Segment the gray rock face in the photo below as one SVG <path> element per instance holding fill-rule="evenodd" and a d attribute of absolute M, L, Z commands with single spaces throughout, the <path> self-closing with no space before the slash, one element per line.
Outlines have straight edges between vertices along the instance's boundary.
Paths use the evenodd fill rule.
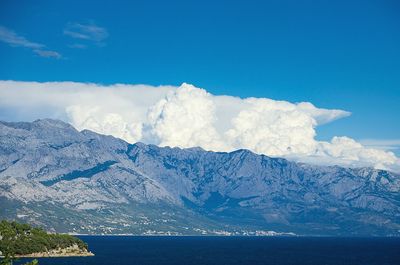
<path fill-rule="evenodd" d="M 247 150 L 239 150 L 229 153 L 204 151 L 200 148 L 181 149 L 142 144 L 128 144 L 122 140 L 88 131 L 79 132 L 68 124 L 54 120 L 38 120 L 31 123 L 14 123 L 0 122 L 0 188 L 1 218 L 17 218 L 46 226 L 50 229 L 80 233 L 189 234 L 219 233 L 223 231 L 244 234 L 250 231 L 271 230 L 308 235 L 400 235 L 400 176 L 390 172 L 368 168 L 355 169 L 315 166 L 291 162 L 283 159 L 257 155 Z"/>

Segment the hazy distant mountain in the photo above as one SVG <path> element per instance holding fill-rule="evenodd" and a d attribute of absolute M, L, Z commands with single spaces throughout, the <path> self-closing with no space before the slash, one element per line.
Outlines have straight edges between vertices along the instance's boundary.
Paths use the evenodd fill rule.
<path fill-rule="evenodd" d="M 30 123 L 24 122 L 12 123 L 0 121 L 0 217 L 35 223 L 62 232 L 93 233 L 119 233 L 152 234 L 156 233 L 191 234 L 235 232 L 240 233 L 263 231 L 292 232 L 303 235 L 400 235 L 400 175 L 385 171 L 368 168 L 355 169 L 313 166 L 255 154 L 244 149 L 229 153 L 204 151 L 200 148 L 181 149 L 142 144 L 129 144 L 122 140 L 85 130 L 80 132 L 64 122 L 45 119 Z"/>

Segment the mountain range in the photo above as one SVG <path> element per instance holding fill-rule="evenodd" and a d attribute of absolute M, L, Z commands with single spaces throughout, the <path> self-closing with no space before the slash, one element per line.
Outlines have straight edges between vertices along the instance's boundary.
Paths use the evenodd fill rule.
<path fill-rule="evenodd" d="M 120 139 L 86 130 L 78 131 L 72 126 L 59 120 L 43 119 L 32 122 L 0 122 L 0 218 L 16 220 L 42 226 L 52 231 L 85 234 L 186 235 L 278 235 L 353 236 L 400 236 L 400 176 L 396 173 L 370 168 L 346 168 L 335 166 L 316 166 L 256 154 L 244 149 L 231 152 L 212 152 L 197 148 L 180 149 L 139 143 L 131 144 Z"/>

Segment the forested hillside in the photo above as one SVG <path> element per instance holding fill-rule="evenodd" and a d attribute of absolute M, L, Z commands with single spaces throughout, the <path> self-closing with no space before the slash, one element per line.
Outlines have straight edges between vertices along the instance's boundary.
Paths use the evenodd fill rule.
<path fill-rule="evenodd" d="M 50 234 L 40 228 L 33 227 L 27 224 L 22 224 L 15 222 L 11 222 L 4 220 L 0 222 L 0 250 L 3 256 L 11 257 L 28 255 L 34 253 L 48 253 L 54 250 L 63 249 L 75 246 L 75 249 L 86 252 L 88 248 L 87 244 L 78 238 L 70 235 L 62 234 Z"/>

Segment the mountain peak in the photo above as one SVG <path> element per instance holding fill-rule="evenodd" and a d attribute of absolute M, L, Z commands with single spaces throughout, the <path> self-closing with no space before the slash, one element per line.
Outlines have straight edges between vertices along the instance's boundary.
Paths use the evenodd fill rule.
<path fill-rule="evenodd" d="M 72 129 L 76 130 L 72 125 L 63 121 L 56 119 L 44 118 L 46 119 L 38 119 L 32 122 L 33 124 L 44 127 L 48 127 L 46 126 L 52 127 L 66 129 Z"/>

